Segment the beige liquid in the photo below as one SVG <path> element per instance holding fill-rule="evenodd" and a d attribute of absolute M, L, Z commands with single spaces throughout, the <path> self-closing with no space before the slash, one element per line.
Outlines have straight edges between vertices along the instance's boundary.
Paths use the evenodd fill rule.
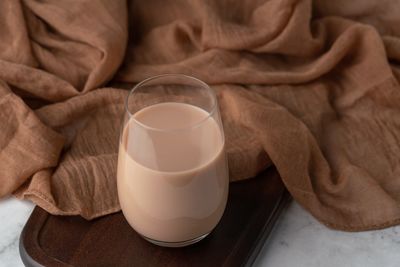
<path fill-rule="evenodd" d="M 163 103 L 147 107 L 136 113 L 125 126 L 121 140 L 118 162 L 118 191 L 119 199 L 124 215 L 129 223 L 137 232 L 146 237 L 154 240 L 166 242 L 181 242 L 193 239 L 208 233 L 217 225 L 225 208 L 228 192 L 228 177 L 227 166 L 224 149 L 224 138 L 215 120 L 205 111 L 192 105 L 179 103 Z M 188 131 L 188 125 L 192 125 Z"/>

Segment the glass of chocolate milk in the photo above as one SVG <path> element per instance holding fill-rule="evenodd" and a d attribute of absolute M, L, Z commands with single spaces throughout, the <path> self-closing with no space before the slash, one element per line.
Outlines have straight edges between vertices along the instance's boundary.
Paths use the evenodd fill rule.
<path fill-rule="evenodd" d="M 208 85 L 198 79 L 184 75 L 167 74 L 146 79 L 133 88 L 127 97 L 125 114 L 120 137 L 117 178 L 119 200 L 124 216 L 137 233 L 154 244 L 171 247 L 180 247 L 195 243 L 206 237 L 215 227 L 221 218 L 227 202 L 229 180 L 224 136 L 216 95 Z"/>

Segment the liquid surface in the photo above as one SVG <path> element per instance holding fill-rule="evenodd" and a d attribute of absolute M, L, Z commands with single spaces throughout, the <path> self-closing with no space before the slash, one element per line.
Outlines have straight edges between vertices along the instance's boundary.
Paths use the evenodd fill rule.
<path fill-rule="evenodd" d="M 164 242 L 179 242 L 189 240 L 210 232 L 216 226 L 222 215 L 226 204 L 228 189 L 228 179 L 227 165 L 224 150 L 224 138 L 214 118 L 202 109 L 191 105 L 179 103 L 164 103 L 146 107 L 138 112 L 126 123 L 121 140 L 118 162 L 118 191 L 120 203 L 125 217 L 133 228 L 145 237 Z"/>

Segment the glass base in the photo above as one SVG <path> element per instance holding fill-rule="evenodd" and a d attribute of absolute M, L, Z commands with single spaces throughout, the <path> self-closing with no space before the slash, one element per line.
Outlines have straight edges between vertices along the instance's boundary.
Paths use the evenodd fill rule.
<path fill-rule="evenodd" d="M 191 245 L 200 241 L 206 237 L 209 233 L 207 233 L 199 237 L 189 240 L 178 242 L 168 242 L 160 241 L 148 238 L 144 236 L 142 236 L 143 238 L 152 243 L 159 246 L 168 247 L 182 247 L 186 246 Z"/>

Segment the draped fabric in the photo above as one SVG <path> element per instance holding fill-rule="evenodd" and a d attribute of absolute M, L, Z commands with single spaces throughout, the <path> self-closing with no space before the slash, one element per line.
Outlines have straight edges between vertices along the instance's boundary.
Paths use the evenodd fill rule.
<path fill-rule="evenodd" d="M 333 228 L 354 231 L 386 227 L 400 222 L 400 7 L 397 0 L 312 1 L 306 0 L 166 0 L 130 1 L 98 0 L 54 1 L 0 0 L 0 198 L 13 193 L 18 197 L 31 200 L 53 214 L 82 216 L 90 219 L 120 210 L 116 188 L 116 172 L 118 140 L 125 96 L 132 85 L 150 76 L 167 73 L 181 73 L 194 76 L 208 83 L 217 93 L 225 131 L 231 181 L 248 179 L 274 163 L 292 197 L 323 223 Z"/>

